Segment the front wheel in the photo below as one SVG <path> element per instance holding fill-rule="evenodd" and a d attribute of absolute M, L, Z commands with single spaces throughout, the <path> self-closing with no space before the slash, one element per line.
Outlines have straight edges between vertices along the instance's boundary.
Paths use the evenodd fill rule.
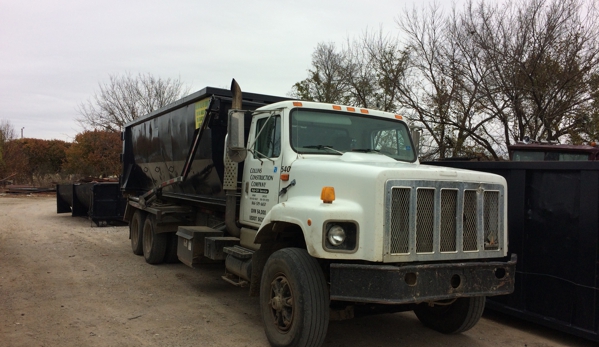
<path fill-rule="evenodd" d="M 454 302 L 438 303 L 431 306 L 427 303 L 422 303 L 418 305 L 414 311 L 419 320 L 426 326 L 442 333 L 449 334 L 457 334 L 468 330 L 475 326 L 481 317 L 485 307 L 485 296 L 477 297 L 457 298 Z"/>
<path fill-rule="evenodd" d="M 326 336 L 329 320 L 329 306 L 328 289 L 324 275 L 316 259 L 311 257 L 305 249 L 291 248 L 285 248 L 273 253 L 266 262 L 261 279 L 260 296 L 260 307 L 267 337 L 271 345 L 277 347 L 296 347 L 321 346 Z"/>

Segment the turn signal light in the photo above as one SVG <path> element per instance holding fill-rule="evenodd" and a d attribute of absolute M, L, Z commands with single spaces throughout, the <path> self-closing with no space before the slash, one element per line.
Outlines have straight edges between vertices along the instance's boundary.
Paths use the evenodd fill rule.
<path fill-rule="evenodd" d="M 321 191 L 321 199 L 323 202 L 324 203 L 332 203 L 335 199 L 335 192 L 334 187 L 323 187 Z"/>

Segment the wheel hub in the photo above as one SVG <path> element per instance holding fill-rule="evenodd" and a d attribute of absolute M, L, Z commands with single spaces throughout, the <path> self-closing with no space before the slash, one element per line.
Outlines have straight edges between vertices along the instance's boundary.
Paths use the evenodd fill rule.
<path fill-rule="evenodd" d="M 271 283 L 271 293 L 269 303 L 271 307 L 271 311 L 273 322 L 278 330 L 284 332 L 288 331 L 292 325 L 293 321 L 293 296 L 289 283 L 284 275 L 278 275 Z"/>

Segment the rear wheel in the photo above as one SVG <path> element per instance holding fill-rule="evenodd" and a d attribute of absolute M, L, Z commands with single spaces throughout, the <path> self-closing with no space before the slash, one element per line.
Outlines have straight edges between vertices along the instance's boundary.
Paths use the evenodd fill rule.
<path fill-rule="evenodd" d="M 414 311 L 419 320 L 426 326 L 442 333 L 449 334 L 461 333 L 470 329 L 476 325 L 482 315 L 485 305 L 485 296 L 477 297 L 459 298 L 452 302 L 435 304 L 431 307 L 428 303 L 422 303 L 418 305 Z"/>
<path fill-rule="evenodd" d="M 322 271 L 317 261 L 308 254 L 306 250 L 295 248 L 285 248 L 273 253 L 266 262 L 261 279 L 260 300 L 260 306 L 266 334 L 271 346 L 280 347 L 296 347 L 319 346 L 323 343 L 327 332 L 329 320 L 329 302 L 327 285 Z"/>
<path fill-rule="evenodd" d="M 131 245 L 133 253 L 137 255 L 143 255 L 143 231 L 146 215 L 142 210 L 136 210 L 133 216 L 129 225 L 130 233 Z"/>
<path fill-rule="evenodd" d="M 146 262 L 150 264 L 161 264 L 164 260 L 168 238 L 168 233 L 155 233 L 155 218 L 153 215 L 149 215 L 145 220 L 143 231 L 143 252 Z"/>

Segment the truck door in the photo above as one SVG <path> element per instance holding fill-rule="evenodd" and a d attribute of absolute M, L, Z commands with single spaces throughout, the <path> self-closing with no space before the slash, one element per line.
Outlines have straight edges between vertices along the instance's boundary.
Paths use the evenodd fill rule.
<path fill-rule="evenodd" d="M 249 152 L 244 165 L 242 189 L 242 197 L 240 205 L 241 223 L 259 226 L 267 213 L 278 201 L 278 195 L 280 187 L 280 170 L 282 157 L 281 152 L 281 115 L 266 114 L 253 117 L 251 132 L 248 139 L 248 146 Z"/>

